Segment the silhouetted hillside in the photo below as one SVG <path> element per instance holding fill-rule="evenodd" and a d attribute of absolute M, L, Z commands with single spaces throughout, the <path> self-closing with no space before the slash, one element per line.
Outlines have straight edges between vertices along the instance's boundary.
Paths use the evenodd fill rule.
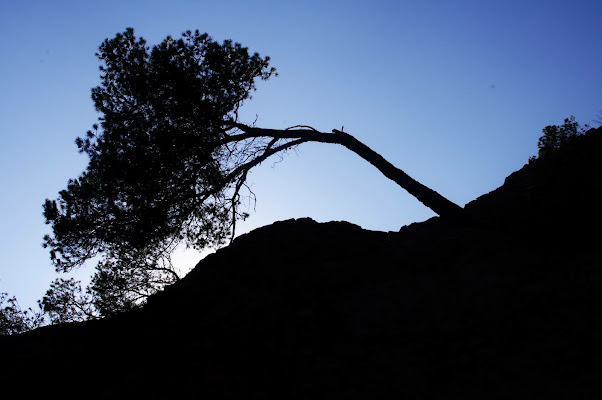
<path fill-rule="evenodd" d="M 591 131 L 565 150 L 538 160 L 509 176 L 502 187 L 473 201 L 465 207 L 476 218 L 474 227 L 451 226 L 436 218 L 389 233 L 368 231 L 346 222 L 315 223 L 311 218 L 278 222 L 237 238 L 232 244 L 201 261 L 182 281 L 151 298 L 145 308 L 103 321 L 48 327 L 14 337 L 0 337 L 2 391 L 16 389 L 28 397 L 99 398 L 355 399 L 432 398 L 536 398 L 555 399 L 598 398 L 602 393 L 602 285 L 600 234 L 601 218 L 599 195 L 602 191 L 602 130 Z"/>

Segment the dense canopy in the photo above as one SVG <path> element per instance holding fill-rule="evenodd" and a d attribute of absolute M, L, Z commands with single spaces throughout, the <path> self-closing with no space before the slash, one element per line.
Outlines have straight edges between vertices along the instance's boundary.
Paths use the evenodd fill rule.
<path fill-rule="evenodd" d="M 257 54 L 249 55 L 247 48 L 229 41 L 219 45 L 207 35 L 188 31 L 178 40 L 169 37 L 150 50 L 143 38 L 137 39 L 132 28 L 104 41 L 97 56 L 105 64 L 100 67 L 102 84 L 92 90 L 92 99 L 97 110 L 102 116 L 85 138 L 77 138 L 79 150 L 89 155 L 89 165 L 81 177 L 69 181 L 67 189 L 60 192 L 58 200 L 47 200 L 44 209 L 47 222 L 52 224 L 54 236 L 46 236 L 57 269 L 68 270 L 99 253 L 132 254 L 132 250 L 143 250 L 150 254 L 171 249 L 176 241 L 183 239 L 189 244 L 198 248 L 223 242 L 232 227 L 227 222 L 239 198 L 231 193 L 232 185 L 223 185 L 223 180 L 231 169 L 242 161 L 237 148 L 215 145 L 224 138 L 242 102 L 249 98 L 256 78 L 267 79 L 276 72 L 268 66 L 269 58 L 262 58 Z"/>

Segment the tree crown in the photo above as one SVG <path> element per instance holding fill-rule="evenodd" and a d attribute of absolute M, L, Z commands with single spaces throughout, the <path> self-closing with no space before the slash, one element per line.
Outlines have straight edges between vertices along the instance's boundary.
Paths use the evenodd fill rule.
<path fill-rule="evenodd" d="M 538 153 L 539 157 L 544 156 L 553 152 L 573 141 L 579 136 L 585 133 L 588 126 L 581 127 L 579 123 L 575 121 L 575 116 L 570 116 L 569 118 L 565 118 L 563 124 L 559 126 L 557 125 L 549 125 L 542 129 L 543 134 L 538 141 Z"/>
<path fill-rule="evenodd" d="M 232 185 L 224 185 L 223 180 L 234 164 L 240 162 L 234 149 L 215 145 L 226 136 L 242 103 L 251 97 L 256 78 L 266 80 L 277 73 L 269 64 L 269 57 L 262 58 L 257 53 L 250 55 L 247 48 L 228 40 L 220 44 L 198 31 L 183 33 L 180 39 L 168 38 L 150 49 L 143 38 L 136 38 L 133 29 L 129 29 L 103 42 L 97 55 L 101 63 L 101 84 L 92 90 L 92 100 L 101 117 L 85 137 L 75 139 L 79 150 L 89 156 L 89 165 L 79 178 L 70 180 L 66 190 L 60 191 L 58 200 L 46 200 L 44 207 L 45 222 L 52 224 L 53 234 L 44 238 L 57 270 L 67 271 L 100 253 L 116 260 L 127 254 L 129 258 L 139 256 L 139 262 L 149 262 L 148 258 L 156 258 L 181 240 L 197 248 L 222 243 L 232 227 L 228 220 L 237 199 L 231 196 Z"/>

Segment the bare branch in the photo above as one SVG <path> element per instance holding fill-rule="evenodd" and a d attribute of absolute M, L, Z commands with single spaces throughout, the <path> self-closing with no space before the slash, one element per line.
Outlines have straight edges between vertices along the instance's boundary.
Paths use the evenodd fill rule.
<path fill-rule="evenodd" d="M 297 128 L 303 128 L 311 130 L 319 133 L 319 131 L 312 127 L 307 125 L 297 125 L 286 128 L 285 130 L 294 130 Z"/>

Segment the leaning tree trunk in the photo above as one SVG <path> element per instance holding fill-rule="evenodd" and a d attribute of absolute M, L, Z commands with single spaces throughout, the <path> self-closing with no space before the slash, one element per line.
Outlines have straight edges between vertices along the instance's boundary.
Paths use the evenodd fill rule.
<path fill-rule="evenodd" d="M 270 137 L 275 140 L 284 139 L 297 139 L 265 153 L 265 157 L 255 160 L 254 165 L 276 152 L 276 149 L 280 150 L 306 142 L 315 142 L 339 144 L 354 152 L 375 167 L 388 178 L 392 180 L 441 217 L 455 223 L 466 223 L 467 219 L 464 209 L 452 202 L 435 191 L 415 180 L 403 171 L 393 165 L 377 153 L 351 135 L 343 131 L 335 130 L 330 133 L 323 133 L 309 128 L 280 130 L 251 127 L 240 124 L 234 125 L 245 133 L 238 135 L 234 135 L 225 140 L 227 141 L 240 140 L 255 137 Z"/>
<path fill-rule="evenodd" d="M 393 165 L 377 153 L 348 133 L 336 130 L 331 134 L 337 138 L 337 142 L 355 153 L 376 167 L 383 175 L 392 180 L 441 217 L 457 222 L 461 222 L 465 219 L 464 209 L 452 202 L 435 191 L 431 189 L 412 178 L 402 170 Z"/>

